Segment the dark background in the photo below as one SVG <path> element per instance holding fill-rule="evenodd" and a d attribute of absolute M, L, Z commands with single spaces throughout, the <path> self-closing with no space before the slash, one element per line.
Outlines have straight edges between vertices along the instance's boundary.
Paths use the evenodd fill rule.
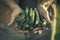
<path fill-rule="evenodd" d="M 57 4 L 60 4 L 60 0 L 57 0 Z"/>

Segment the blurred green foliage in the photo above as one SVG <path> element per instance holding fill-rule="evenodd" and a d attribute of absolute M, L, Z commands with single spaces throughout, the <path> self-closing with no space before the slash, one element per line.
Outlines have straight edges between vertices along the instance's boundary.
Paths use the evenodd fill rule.
<path fill-rule="evenodd" d="M 57 23 L 56 26 L 57 24 L 56 29 L 56 33 L 55 40 L 60 40 L 60 5 L 57 4 L 57 8 L 56 6 L 57 10 L 57 19 L 56 17 L 57 21 Z"/>

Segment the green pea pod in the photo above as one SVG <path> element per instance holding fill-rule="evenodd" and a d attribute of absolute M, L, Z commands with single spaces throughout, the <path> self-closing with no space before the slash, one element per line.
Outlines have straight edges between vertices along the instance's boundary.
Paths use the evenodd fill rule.
<path fill-rule="evenodd" d="M 29 22 L 30 20 L 29 24 L 30 24 L 34 21 L 32 19 L 33 17 L 33 11 L 31 7 L 29 14 L 30 19 Z"/>
<path fill-rule="evenodd" d="M 22 30 L 22 26 L 19 25 L 17 28 L 19 29 L 17 30 Z"/>
<path fill-rule="evenodd" d="M 36 19 L 36 25 L 40 27 L 42 26 L 43 28 L 42 22 L 40 20 L 40 16 L 36 8 L 35 7 Z"/>
<path fill-rule="evenodd" d="M 33 24 L 35 21 L 35 14 L 34 9 L 33 11 L 31 7 L 29 15 L 31 16 L 29 16 L 30 18 L 29 22 L 30 20 L 29 24 Z"/>
<path fill-rule="evenodd" d="M 27 24 L 29 21 L 29 9 L 30 8 L 26 7 L 25 13 L 25 17 Z"/>
<path fill-rule="evenodd" d="M 21 22 L 21 21 L 25 19 L 25 15 L 24 12 L 20 14 L 16 20 Z"/>
<path fill-rule="evenodd" d="M 23 29 L 25 30 L 29 30 L 29 25 L 26 23 L 25 22 Z"/>
<path fill-rule="evenodd" d="M 42 23 L 44 22 L 41 22 L 39 13 L 38 12 L 36 8 L 35 7 L 36 17 L 36 24 L 38 24 L 38 26 L 43 27 L 47 27 Z"/>
<path fill-rule="evenodd" d="M 39 14 L 36 8 L 35 7 L 36 19 L 36 24 L 39 24 L 40 20 L 39 17 L 40 19 Z"/>

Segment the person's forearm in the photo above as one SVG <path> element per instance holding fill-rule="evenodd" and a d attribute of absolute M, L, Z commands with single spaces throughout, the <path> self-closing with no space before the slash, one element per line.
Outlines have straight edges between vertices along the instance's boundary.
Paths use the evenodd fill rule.
<path fill-rule="evenodd" d="M 9 27 L 14 21 L 17 15 L 18 16 L 20 12 L 21 14 L 22 10 L 19 8 L 20 9 L 16 8 L 18 9 L 14 9 L 11 14 L 10 16 L 10 20 L 8 24 Z"/>
<path fill-rule="evenodd" d="M 8 0 L 5 1 L 8 3 L 6 3 L 11 10 L 10 17 L 10 19 L 8 25 L 9 26 L 13 23 L 17 15 L 19 15 L 19 12 L 20 14 L 23 10 L 18 6 L 19 5 L 14 2 L 15 1 Z"/>

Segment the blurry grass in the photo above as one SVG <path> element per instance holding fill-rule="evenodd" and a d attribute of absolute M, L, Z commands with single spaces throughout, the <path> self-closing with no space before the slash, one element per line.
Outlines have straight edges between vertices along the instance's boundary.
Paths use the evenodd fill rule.
<path fill-rule="evenodd" d="M 57 21 L 56 32 L 55 40 L 60 40 L 60 5 L 57 4 Z"/>

